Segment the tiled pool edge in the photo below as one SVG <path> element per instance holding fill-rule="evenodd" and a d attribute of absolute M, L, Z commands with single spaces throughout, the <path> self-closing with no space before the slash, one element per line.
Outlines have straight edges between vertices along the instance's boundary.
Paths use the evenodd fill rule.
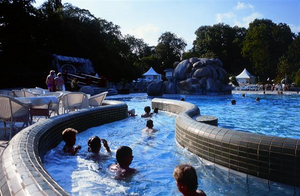
<path fill-rule="evenodd" d="M 128 108 L 125 103 L 116 101 L 105 101 L 103 107 L 98 107 L 55 117 L 37 123 L 23 130 L 15 136 L 12 139 L 2 155 L 0 166 L 0 195 L 13 195 L 17 196 L 28 195 L 32 196 L 37 195 L 69 195 L 63 188 L 59 186 L 45 170 L 42 163 L 43 157 L 47 151 L 56 146 L 61 142 L 61 133 L 65 128 L 70 127 L 74 128 L 81 132 L 91 127 L 123 119 L 128 116 L 127 112 Z"/>
<path fill-rule="evenodd" d="M 181 101 L 156 98 L 152 100 L 152 108 L 158 108 L 162 110 L 178 114 L 176 118 L 175 127 L 175 136 L 176 140 L 179 144 L 200 157 L 229 169 L 272 181 L 281 183 L 296 187 L 300 187 L 300 141 L 295 139 L 275 137 L 227 129 L 200 123 L 192 118 L 201 114 L 198 107 L 190 103 Z"/>

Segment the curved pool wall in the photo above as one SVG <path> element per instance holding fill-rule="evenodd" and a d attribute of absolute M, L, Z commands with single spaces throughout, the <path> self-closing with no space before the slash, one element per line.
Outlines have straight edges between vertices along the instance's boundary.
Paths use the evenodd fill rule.
<path fill-rule="evenodd" d="M 62 141 L 61 132 L 66 128 L 71 127 L 77 129 L 79 133 L 89 128 L 103 124 L 124 119 L 128 117 L 127 111 L 128 107 L 124 102 L 104 100 L 103 107 L 98 107 L 90 109 L 81 110 L 81 111 L 58 116 L 42 121 L 36 123 L 23 130 L 12 138 L 7 147 L 3 152 L 0 164 L 0 195 L 10 195 L 19 196 L 28 195 L 32 196 L 37 195 L 69 195 L 60 185 L 56 183 L 43 167 L 43 158 L 46 152 L 56 146 Z"/>
<path fill-rule="evenodd" d="M 175 137 L 177 142 L 186 149 L 204 159 L 222 166 L 234 171 L 240 172 L 268 180 L 282 183 L 296 187 L 300 187 L 300 140 L 288 138 L 284 138 L 252 133 L 227 129 L 198 122 L 194 118 L 200 115 L 200 111 L 198 107 L 193 104 L 187 102 L 167 99 L 154 98 L 152 101 L 152 108 L 158 108 L 162 110 L 178 114 L 175 123 Z"/>

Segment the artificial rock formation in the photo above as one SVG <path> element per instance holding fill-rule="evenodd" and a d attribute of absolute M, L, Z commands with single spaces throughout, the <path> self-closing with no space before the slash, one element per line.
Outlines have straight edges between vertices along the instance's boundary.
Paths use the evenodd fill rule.
<path fill-rule="evenodd" d="M 165 81 L 161 89 L 161 83 L 154 82 L 149 85 L 147 91 L 148 95 L 175 94 L 177 93 L 182 94 L 198 95 L 213 94 L 231 94 L 232 86 L 228 85 L 229 81 L 229 74 L 222 68 L 223 64 L 219 59 L 215 59 L 199 58 L 194 57 L 187 60 L 184 60 L 179 63 L 174 63 L 175 69 L 173 73 L 173 77 L 170 81 Z"/>

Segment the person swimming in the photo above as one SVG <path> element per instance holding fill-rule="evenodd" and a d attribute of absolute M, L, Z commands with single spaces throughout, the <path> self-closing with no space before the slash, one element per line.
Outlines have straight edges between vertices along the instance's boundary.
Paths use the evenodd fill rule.
<path fill-rule="evenodd" d="M 117 163 L 110 166 L 110 171 L 116 172 L 116 178 L 118 179 L 122 179 L 131 175 L 136 172 L 136 169 L 130 167 L 131 164 L 133 159 L 132 150 L 130 147 L 126 146 L 120 146 L 117 151 L 116 153 L 116 157 Z"/>

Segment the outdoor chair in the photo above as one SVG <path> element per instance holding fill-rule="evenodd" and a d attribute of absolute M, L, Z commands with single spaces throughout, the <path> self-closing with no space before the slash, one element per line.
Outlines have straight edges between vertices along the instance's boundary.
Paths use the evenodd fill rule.
<path fill-rule="evenodd" d="M 0 120 L 3 121 L 4 125 L 4 134 L 6 137 L 6 132 L 7 126 L 6 128 L 6 123 L 9 123 L 10 127 L 10 133 L 9 138 L 10 140 L 12 136 L 12 132 L 15 128 L 19 128 L 16 126 L 16 122 L 23 122 L 23 124 L 19 129 L 23 128 L 29 124 L 29 106 L 10 96 L 2 95 L 0 95 Z"/>
<path fill-rule="evenodd" d="M 103 101 L 106 97 L 106 95 L 109 93 L 106 91 L 104 92 L 103 92 L 99 94 L 92 96 L 89 98 L 89 106 L 94 107 L 101 106 Z"/>
<path fill-rule="evenodd" d="M 13 97 L 25 97 L 25 93 L 24 90 L 12 90 Z"/>
<path fill-rule="evenodd" d="M 49 107 L 50 113 L 50 117 L 53 112 L 57 114 L 55 115 L 59 115 L 60 104 L 62 99 L 63 93 L 59 92 L 47 92 L 47 93 L 40 95 L 43 96 L 53 96 L 57 97 L 58 101 L 58 103 L 55 103 L 51 102 L 51 105 Z"/>
<path fill-rule="evenodd" d="M 29 88 L 27 89 L 23 89 L 26 90 L 35 95 L 35 96 L 44 94 L 46 92 L 42 89 L 33 88 Z"/>
<path fill-rule="evenodd" d="M 63 108 L 64 113 L 69 113 L 67 112 L 73 111 L 84 108 L 87 108 L 88 106 L 88 98 L 86 94 L 82 92 L 69 92 L 71 93 L 67 93 L 62 96 Z"/>
<path fill-rule="evenodd" d="M 0 95 L 7 95 L 12 96 L 12 92 L 9 90 L 0 90 Z"/>
<path fill-rule="evenodd" d="M 26 97 L 34 97 L 37 96 L 33 93 L 27 90 L 25 90 L 23 89 L 25 96 Z"/>

